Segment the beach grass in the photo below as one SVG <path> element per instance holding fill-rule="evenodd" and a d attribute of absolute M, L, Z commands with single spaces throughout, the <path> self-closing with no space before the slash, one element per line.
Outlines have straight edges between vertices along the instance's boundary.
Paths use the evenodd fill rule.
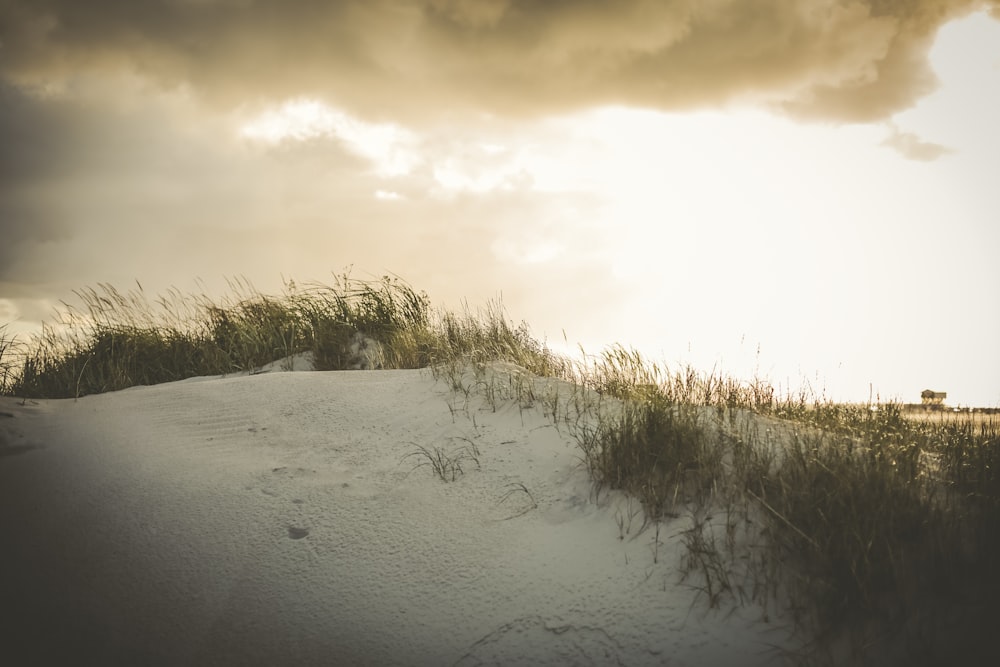
<path fill-rule="evenodd" d="M 12 394 L 21 368 L 23 349 L 23 342 L 17 340 L 16 336 L 8 333 L 8 324 L 0 325 L 0 395 Z"/>
<path fill-rule="evenodd" d="M 526 324 L 513 325 L 499 302 L 457 314 L 433 310 L 426 296 L 395 276 L 367 282 L 339 275 L 331 285 L 287 283 L 279 296 L 262 295 L 245 280 L 231 281 L 232 295 L 220 301 L 173 291 L 151 300 L 140 287 L 124 293 L 107 284 L 85 289 L 40 334 L 25 342 L 0 332 L 0 392 L 23 399 L 68 398 L 197 376 L 255 372 L 263 366 L 309 352 L 317 370 L 429 368 L 456 396 L 451 413 L 470 412 L 474 396 L 489 410 L 511 400 L 521 411 L 537 409 L 577 440 L 599 502 L 603 491 L 620 490 L 642 508 L 619 513 L 619 538 L 651 535 L 656 560 L 665 524 L 677 521 L 686 548 L 677 568 L 683 582 L 703 592 L 710 606 L 756 603 L 768 615 L 791 614 L 809 641 L 808 659 L 875 664 L 932 664 L 937 660 L 997 653 L 990 632 L 1000 581 L 1000 422 L 991 418 L 918 419 L 895 403 L 848 405 L 800 394 L 780 397 L 767 379 L 740 380 L 687 367 L 671 369 L 621 345 L 575 361 L 554 353 L 532 336 Z M 489 453 L 462 448 L 431 450 L 417 447 L 409 457 L 443 481 L 455 481 Z M 539 386 L 532 377 L 557 381 Z M 500 361 L 508 371 L 493 372 Z"/>

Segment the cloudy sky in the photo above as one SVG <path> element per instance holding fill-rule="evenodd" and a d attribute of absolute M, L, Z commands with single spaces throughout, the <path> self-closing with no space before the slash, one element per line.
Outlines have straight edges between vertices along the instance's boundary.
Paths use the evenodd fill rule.
<path fill-rule="evenodd" d="M 952 404 L 1000 405 L 1000 131 L 1000 1 L 948 0 L 559 0 L 283 0 L 0 0 L 0 322 L 30 332 L 76 289 L 105 282 L 127 289 L 225 292 L 226 278 L 243 275 L 265 293 L 280 290 L 283 277 L 328 282 L 349 267 L 357 278 L 397 273 L 441 306 L 480 305 L 501 296 L 509 313 L 554 345 L 597 351 L 612 341 L 634 346 L 656 359 L 749 378 L 755 371 L 788 389 L 807 384 L 837 400 L 867 400 L 870 386 L 882 397 L 916 402 L 923 388 L 947 391 Z"/>

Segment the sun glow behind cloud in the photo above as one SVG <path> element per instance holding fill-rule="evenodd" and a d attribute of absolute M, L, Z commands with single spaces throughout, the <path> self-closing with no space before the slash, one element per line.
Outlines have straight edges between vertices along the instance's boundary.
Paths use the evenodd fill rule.
<path fill-rule="evenodd" d="M 316 102 L 296 102 L 264 115 L 246 127 L 245 134 L 271 143 L 333 136 L 370 161 L 383 184 L 374 198 L 385 201 L 565 195 L 561 203 L 498 223 L 487 246 L 497 264 L 548 274 L 585 251 L 592 278 L 618 291 L 620 319 L 588 333 L 590 350 L 622 338 L 650 354 L 684 358 L 702 369 L 718 365 L 743 378 L 761 369 L 791 383 L 818 372 L 830 393 L 846 399 L 868 385 L 856 375 L 863 367 L 875 377 L 897 373 L 882 341 L 873 340 L 871 330 L 892 331 L 898 338 L 927 325 L 918 314 L 927 295 L 945 298 L 970 271 L 945 273 L 940 283 L 914 291 L 924 271 L 941 263 L 921 241 L 956 209 L 956 190 L 940 185 L 941 171 L 921 166 L 971 148 L 963 141 L 937 149 L 935 127 L 907 117 L 879 125 L 803 125 L 750 107 L 692 113 L 671 113 L 612 106 L 486 130 L 456 128 L 448 133 L 367 124 Z M 598 242 L 588 248 L 566 242 L 584 231 Z M 554 326 L 545 313 L 528 317 L 550 333 Z M 944 239 L 934 247 L 947 253 L 954 240 Z M 580 192 L 590 197 L 587 206 L 573 204 Z M 889 303 L 877 296 L 888 291 L 895 295 Z"/>
<path fill-rule="evenodd" d="M 248 122 L 240 130 L 241 136 L 271 144 L 278 144 L 285 140 L 300 141 L 332 137 L 339 139 L 354 153 L 371 161 L 377 174 L 388 177 L 407 174 L 421 161 L 414 152 L 412 146 L 414 139 L 413 133 L 395 124 L 378 124 L 363 122 L 341 111 L 332 108 L 317 100 L 297 99 L 289 101 L 277 108 L 267 111 Z"/>

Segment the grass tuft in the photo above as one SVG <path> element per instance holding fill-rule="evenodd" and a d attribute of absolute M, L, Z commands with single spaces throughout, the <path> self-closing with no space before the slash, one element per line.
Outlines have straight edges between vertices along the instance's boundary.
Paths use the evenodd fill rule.
<path fill-rule="evenodd" d="M 429 449 L 416 443 L 412 443 L 417 449 L 403 457 L 403 460 L 414 457 L 424 459 L 415 465 L 411 472 L 420 467 L 429 466 L 438 478 L 445 482 L 455 482 L 459 476 L 464 474 L 463 462 L 471 461 L 479 468 L 479 461 L 480 453 L 477 447 L 472 441 L 465 439 L 467 444 L 449 452 L 439 446 Z"/>
<path fill-rule="evenodd" d="M 21 342 L 14 336 L 7 333 L 8 325 L 0 325 L 0 395 L 5 395 L 13 392 L 19 365 L 19 358 L 22 348 Z"/>

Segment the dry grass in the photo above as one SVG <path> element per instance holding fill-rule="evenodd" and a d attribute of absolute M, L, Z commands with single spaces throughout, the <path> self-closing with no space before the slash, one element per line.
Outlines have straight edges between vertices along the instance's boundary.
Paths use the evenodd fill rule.
<path fill-rule="evenodd" d="M 0 337 L 0 376 L 3 392 L 29 398 L 66 398 L 206 375 L 251 372 L 263 365 L 309 351 L 317 369 L 416 368 L 459 361 L 482 362 L 495 359 L 512 360 L 535 374 L 557 373 L 558 359 L 530 337 L 525 326 L 511 327 L 499 303 L 476 315 L 432 312 L 427 298 L 396 277 L 364 282 L 342 275 L 331 285 L 286 283 L 284 292 L 276 296 L 260 294 L 246 280 L 231 281 L 231 295 L 217 302 L 204 295 L 184 295 L 175 291 L 151 300 L 140 287 L 124 293 L 107 284 L 75 292 L 77 304 L 64 304 L 53 325 L 45 325 L 41 334 L 19 347 Z"/>
<path fill-rule="evenodd" d="M 984 615 L 1000 591 L 1000 504 L 1000 428 L 997 421 L 958 413 L 938 423 L 910 418 L 899 404 L 843 405 L 799 395 L 781 398 L 761 379 L 744 382 L 646 362 L 637 352 L 616 346 L 577 371 L 576 381 L 614 399 L 590 407 L 592 425 L 573 428 L 596 486 L 621 489 L 642 501 L 646 526 L 668 521 L 689 522 L 682 534 L 687 549 L 679 566 L 685 581 L 704 593 L 709 605 L 754 602 L 766 610 L 782 607 L 798 621 L 809 648 L 796 661 L 871 664 L 938 664 L 954 654 L 1000 656 L 989 637 L 991 614 Z M 966 619 L 960 627 L 948 622 L 952 618 Z"/>
<path fill-rule="evenodd" d="M 0 391 L 21 397 L 69 397 L 201 375 L 246 372 L 302 352 L 311 352 L 320 368 L 429 368 L 453 390 L 452 415 L 514 402 L 520 411 L 540 409 L 560 430 L 575 437 L 599 499 L 603 489 L 621 489 L 643 509 L 618 513 L 620 537 L 652 528 L 658 560 L 661 528 L 677 521 L 687 550 L 677 565 L 686 583 L 703 592 L 710 605 L 757 603 L 770 616 L 778 607 L 798 619 L 808 645 L 795 662 L 934 664 L 960 657 L 972 665 L 981 653 L 1000 661 L 991 633 L 1000 580 L 1000 420 L 996 414 L 913 413 L 896 404 L 844 405 L 800 395 L 779 398 L 769 381 L 756 378 L 748 382 L 650 362 L 633 350 L 618 346 L 577 363 L 554 354 L 532 337 L 527 326 L 510 324 L 499 302 L 475 313 L 432 312 L 426 297 L 396 278 L 364 283 L 344 276 L 332 286 L 287 284 L 281 296 L 261 295 L 245 282 L 233 282 L 233 296 L 218 302 L 171 292 L 150 302 L 140 288 L 123 294 L 106 284 L 76 293 L 82 305 L 66 307 L 55 324 L 30 341 L 14 341 L 0 327 Z M 483 455 L 471 442 L 448 449 L 417 448 L 410 454 L 442 480 L 454 481 Z"/>

